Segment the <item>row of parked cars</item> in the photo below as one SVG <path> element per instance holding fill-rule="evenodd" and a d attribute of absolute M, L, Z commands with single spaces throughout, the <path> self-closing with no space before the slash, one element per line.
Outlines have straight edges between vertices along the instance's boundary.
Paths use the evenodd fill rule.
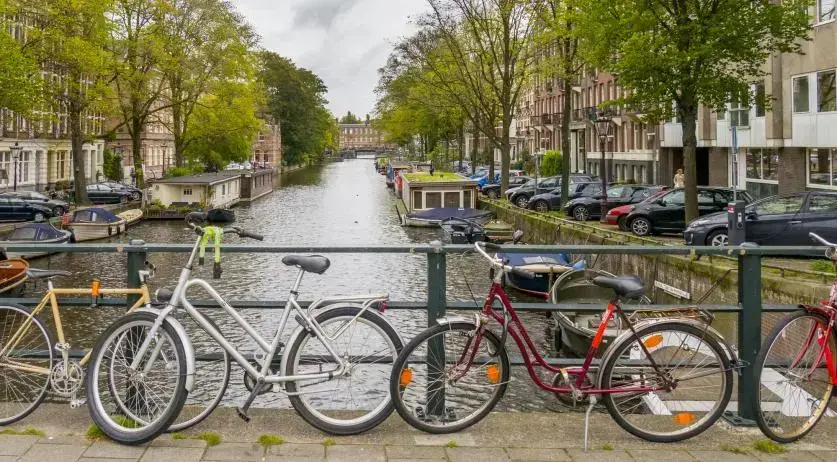
<path fill-rule="evenodd" d="M 0 194 L 0 221 L 43 221 L 49 218 L 64 215 L 69 209 L 69 203 L 62 198 L 67 195 L 66 191 L 55 193 L 55 197 L 51 197 L 36 191 L 7 191 Z M 134 187 L 114 182 L 103 182 L 87 185 L 87 191 L 90 202 L 94 204 L 125 203 L 142 199 L 142 191 Z"/>
<path fill-rule="evenodd" d="M 606 222 L 639 236 L 662 234 L 682 234 L 687 245 L 725 246 L 728 242 L 727 207 L 735 199 L 731 188 L 698 186 L 698 218 L 686 224 L 685 217 L 685 191 L 681 188 L 672 188 L 656 185 L 611 184 L 607 190 L 607 203 Z M 810 245 L 808 233 L 814 232 L 832 240 L 837 240 L 837 192 L 812 191 L 773 196 L 756 201 L 747 191 L 738 190 L 735 198 L 745 202 L 746 240 L 763 245 Z M 523 176 L 510 178 L 510 185 L 505 197 L 517 206 L 543 212 L 559 210 L 561 206 L 561 177 L 551 177 L 534 179 Z M 601 218 L 602 183 L 587 175 L 573 173 L 570 177 L 569 196 L 563 207 L 563 213 L 579 221 Z M 483 193 L 494 198 L 499 197 L 499 186 L 489 184 L 482 188 Z"/>

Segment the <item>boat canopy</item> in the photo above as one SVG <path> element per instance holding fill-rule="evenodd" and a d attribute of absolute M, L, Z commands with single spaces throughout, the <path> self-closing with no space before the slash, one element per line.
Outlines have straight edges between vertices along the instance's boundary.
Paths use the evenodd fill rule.
<path fill-rule="evenodd" d="M 62 232 L 51 225 L 46 223 L 36 223 L 34 224 L 28 224 L 16 229 L 9 238 L 10 241 L 35 241 L 57 239 L 63 236 Z"/>
<path fill-rule="evenodd" d="M 90 208 L 76 211 L 73 216 L 72 222 L 79 223 L 115 223 L 123 220 L 123 218 L 118 217 L 108 210 L 101 208 Z"/>
<path fill-rule="evenodd" d="M 450 218 L 474 219 L 478 220 L 483 219 L 487 219 L 492 216 L 492 212 L 484 210 L 469 208 L 434 208 L 428 210 L 411 213 L 409 216 L 413 218 L 428 220 L 442 220 Z"/>
<path fill-rule="evenodd" d="M 572 266 L 569 255 L 564 253 L 544 254 L 501 253 L 497 255 L 507 260 L 509 265 L 515 266 L 538 265 L 553 265 Z"/>

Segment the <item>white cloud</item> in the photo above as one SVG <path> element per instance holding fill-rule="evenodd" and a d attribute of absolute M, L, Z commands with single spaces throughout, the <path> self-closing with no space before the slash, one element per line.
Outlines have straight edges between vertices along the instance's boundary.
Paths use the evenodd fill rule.
<path fill-rule="evenodd" d="M 410 34 L 414 29 L 411 19 L 426 10 L 426 0 L 233 0 L 237 7 L 255 27 L 262 38 L 262 46 L 294 60 L 298 65 L 311 69 L 324 80 L 329 89 L 330 109 L 338 116 L 349 110 L 361 115 L 372 112 L 375 100 L 373 91 L 378 79 L 377 69 L 384 65 L 391 50 L 391 44 L 399 38 Z"/>

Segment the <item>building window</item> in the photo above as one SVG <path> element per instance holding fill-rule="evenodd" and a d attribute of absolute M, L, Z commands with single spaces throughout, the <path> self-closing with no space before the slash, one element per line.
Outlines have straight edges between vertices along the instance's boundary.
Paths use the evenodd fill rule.
<path fill-rule="evenodd" d="M 730 108 L 730 126 L 735 127 L 749 127 L 749 116 L 750 108 L 747 101 L 748 97 L 745 91 L 742 93 L 734 94 L 731 99 Z"/>
<path fill-rule="evenodd" d="M 777 150 L 773 149 L 748 149 L 746 152 L 746 179 L 778 181 L 778 177 L 779 155 Z"/>
<path fill-rule="evenodd" d="M 425 194 L 425 208 L 442 208 L 442 192 L 429 192 Z"/>
<path fill-rule="evenodd" d="M 755 117 L 764 117 L 766 110 L 766 95 L 765 86 L 763 82 L 757 82 L 755 85 Z"/>
<path fill-rule="evenodd" d="M 191 188 L 184 188 L 183 191 L 182 195 L 185 196 L 191 196 L 192 194 L 193 193 Z"/>
<path fill-rule="evenodd" d="M 823 22 L 830 21 L 835 19 L 835 0 L 817 0 L 817 14 L 818 22 Z"/>
<path fill-rule="evenodd" d="M 811 185 L 826 185 L 831 186 L 835 184 L 833 180 L 834 174 L 834 158 L 837 157 L 837 149 L 810 149 L 808 156 L 808 183 Z"/>
<path fill-rule="evenodd" d="M 817 102 L 818 112 L 831 112 L 837 110 L 837 93 L 835 90 L 835 80 L 836 70 L 831 70 L 829 71 L 818 72 L 817 77 L 817 96 L 818 100 Z"/>
<path fill-rule="evenodd" d="M 809 93 L 808 76 L 799 77 L 793 78 L 793 111 L 797 113 L 809 112 Z"/>

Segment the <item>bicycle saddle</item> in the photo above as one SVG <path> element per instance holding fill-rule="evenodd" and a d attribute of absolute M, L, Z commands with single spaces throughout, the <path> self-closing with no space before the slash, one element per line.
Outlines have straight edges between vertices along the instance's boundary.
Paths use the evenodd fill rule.
<path fill-rule="evenodd" d="M 628 276 L 612 277 L 600 276 L 593 279 L 593 283 L 598 286 L 613 289 L 616 294 L 621 298 L 638 299 L 644 295 L 644 285 L 642 280 L 637 276 Z"/>
<path fill-rule="evenodd" d="M 317 255 L 308 256 L 294 255 L 288 255 L 282 259 L 282 263 L 288 266 L 296 266 L 307 272 L 318 274 L 323 274 L 330 266 L 330 262 L 328 258 Z"/>
<path fill-rule="evenodd" d="M 74 273 L 68 271 L 58 270 L 46 270 L 31 268 L 27 269 L 27 274 L 30 278 L 37 279 L 47 279 L 60 276 L 70 276 Z"/>

